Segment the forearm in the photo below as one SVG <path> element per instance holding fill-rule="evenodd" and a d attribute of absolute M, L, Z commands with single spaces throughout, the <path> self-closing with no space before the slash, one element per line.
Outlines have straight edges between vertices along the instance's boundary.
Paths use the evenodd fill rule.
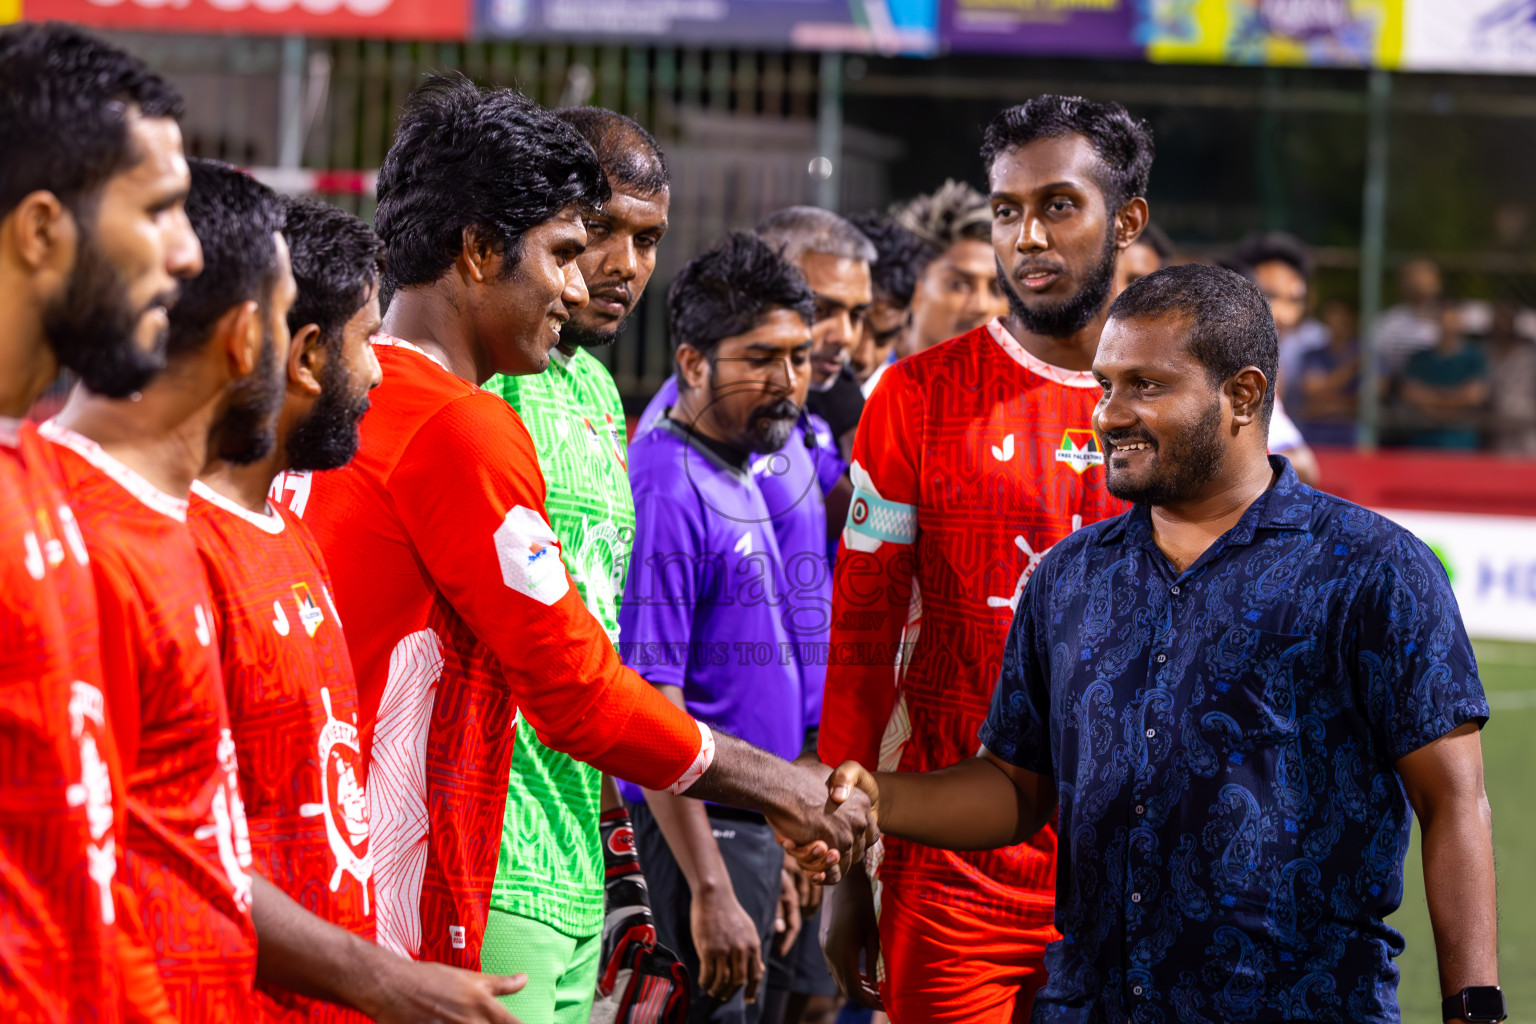
<path fill-rule="evenodd" d="M 715 732 L 716 749 L 713 763 L 697 782 L 686 790 L 686 796 L 768 814 L 799 815 L 808 807 L 824 805 L 826 801 L 825 780 L 828 770 L 799 770 L 775 756 L 733 736 Z"/>
<path fill-rule="evenodd" d="M 953 850 L 987 850 L 1014 845 L 1036 834 L 1049 820 L 1056 804 L 1043 776 L 1032 776 L 1030 783 L 1021 785 L 988 756 L 977 756 L 946 770 L 924 773 L 876 773 L 879 788 L 878 821 L 881 832 L 937 848 Z"/>
<path fill-rule="evenodd" d="M 258 937 L 257 977 L 263 981 L 303 995 L 351 1006 L 366 1013 L 375 1014 L 381 977 L 395 967 L 396 955 L 308 912 L 260 874 L 253 876 L 252 914 Z"/>
<path fill-rule="evenodd" d="M 1427 901 L 1435 941 L 1442 995 L 1450 995 L 1470 986 L 1497 985 L 1497 910 L 1490 807 L 1481 786 L 1477 792 L 1436 807 L 1431 815 L 1422 819 L 1422 852 Z"/>
<path fill-rule="evenodd" d="M 600 808 L 603 813 L 626 807 L 618 790 L 613 777 L 604 773 L 601 777 L 600 790 Z"/>
<path fill-rule="evenodd" d="M 730 890 L 730 881 L 727 869 L 716 842 L 706 809 L 699 801 L 677 797 L 665 792 L 646 790 L 646 802 L 694 896 Z"/>

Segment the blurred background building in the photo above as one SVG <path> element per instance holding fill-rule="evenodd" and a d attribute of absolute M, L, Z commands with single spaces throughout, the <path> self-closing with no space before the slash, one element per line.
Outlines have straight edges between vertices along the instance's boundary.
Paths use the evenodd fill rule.
<path fill-rule="evenodd" d="M 238 162 L 283 191 L 318 193 L 364 216 L 401 101 L 426 70 L 457 68 L 484 84 L 516 86 L 546 105 L 602 104 L 637 118 L 661 140 L 673 168 L 672 226 L 637 322 L 607 359 L 635 412 L 670 371 L 662 297 L 671 277 L 689 256 L 730 228 L 749 228 L 768 210 L 803 201 L 850 213 L 883 207 L 952 178 L 984 187 L 978 152 L 983 127 L 998 109 L 1048 90 L 1116 100 L 1153 125 L 1158 151 L 1148 199 L 1179 260 L 1229 260 L 1244 241 L 1282 231 L 1302 245 L 1311 279 L 1300 326 L 1287 334 L 1283 398 L 1319 456 L 1325 488 L 1398 516 L 1441 554 L 1483 657 L 1496 710 L 1536 711 L 1536 648 L 1504 644 L 1536 637 L 1536 0 L 0 0 L 0 20 L 61 18 L 101 29 L 174 79 L 190 101 L 185 127 L 190 152 Z M 1421 894 L 1404 969 L 1405 1018 L 1438 1021 L 1438 999 Z M 1506 987 L 1536 995 L 1536 891 L 1518 914 L 1505 913 Z M 1500 823 L 1504 889 L 1536 886 L 1529 875 L 1536 825 Z M 1505 756 L 1516 788 L 1533 764 L 1519 737 L 1505 754 L 1490 746 L 1490 788 Z"/>

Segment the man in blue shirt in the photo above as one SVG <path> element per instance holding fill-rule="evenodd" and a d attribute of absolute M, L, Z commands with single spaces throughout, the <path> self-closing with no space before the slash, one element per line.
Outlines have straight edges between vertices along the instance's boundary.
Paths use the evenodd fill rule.
<path fill-rule="evenodd" d="M 1490 814 L 1483 786 L 1479 729 L 1490 713 L 1445 572 L 1427 547 L 1383 517 L 1300 484 L 1287 461 L 1265 454 L 1277 356 L 1276 330 L 1261 293 L 1238 275 L 1216 268 L 1180 265 L 1150 275 L 1115 301 L 1093 365 L 1103 390 L 1094 425 L 1107 454 L 1108 489 L 1136 507 L 1064 539 L 1042 562 L 1022 595 L 978 757 L 939 773 L 871 776 L 849 763 L 832 776 L 834 800 L 861 786 L 877 801 L 881 830 L 935 846 L 978 850 L 1020 841 L 1059 811 L 1058 926 L 1064 937 L 1047 950 L 1048 983 L 1036 1000 L 1035 1022 L 1397 1021 L 1397 934 L 1384 920 L 1400 904 L 1412 806 L 1423 824 L 1424 871 L 1448 1019 L 1497 1020 L 1496 912 Z"/>
<path fill-rule="evenodd" d="M 678 372 L 678 400 L 628 450 L 637 529 L 620 615 L 621 654 L 629 665 L 702 721 L 790 760 L 800 754 L 804 737 L 805 695 L 794 646 L 798 591 L 789 579 L 767 505 L 751 469 L 753 456 L 781 459 L 786 443 L 799 444 L 796 428 L 809 381 L 813 295 L 800 274 L 759 237 L 739 233 L 686 265 L 669 292 L 669 316 Z M 782 889 L 783 854 L 763 816 L 646 791 L 625 782 L 661 944 L 677 951 L 695 981 L 694 1021 L 756 1022 L 762 1013 L 756 995 Z"/>

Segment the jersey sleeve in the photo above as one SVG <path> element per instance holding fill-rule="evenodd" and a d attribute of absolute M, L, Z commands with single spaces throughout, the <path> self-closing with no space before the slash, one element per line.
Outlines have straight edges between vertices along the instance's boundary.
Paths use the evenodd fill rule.
<path fill-rule="evenodd" d="M 698 509 L 652 488 L 642 488 L 635 493 L 636 532 L 620 615 L 620 651 L 626 662 L 654 685 L 684 688 L 692 641 L 692 626 L 699 592 L 697 571 L 706 545 Z"/>
<path fill-rule="evenodd" d="M 873 771 L 878 765 L 881 740 L 897 699 L 896 657 L 912 603 L 918 521 L 920 446 L 925 414 L 921 393 L 903 366 L 894 366 L 866 404 L 854 444 L 850 475 L 854 488 L 835 569 L 831 650 L 822 707 L 818 751 L 823 761 L 834 764 L 854 759 Z"/>
<path fill-rule="evenodd" d="M 565 568 L 545 510 L 545 486 L 531 437 L 503 399 L 483 393 L 454 400 L 426 421 L 408 443 L 385 485 L 414 547 L 440 592 L 501 662 L 518 708 L 548 746 L 604 771 L 654 789 L 683 789 L 705 771 L 714 750 L 710 733 L 621 663 L 605 632 L 586 607 Z"/>

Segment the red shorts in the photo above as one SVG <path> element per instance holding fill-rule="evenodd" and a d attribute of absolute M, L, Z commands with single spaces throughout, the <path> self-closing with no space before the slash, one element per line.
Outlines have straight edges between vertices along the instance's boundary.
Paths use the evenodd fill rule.
<path fill-rule="evenodd" d="M 892 1024 L 1024 1024 L 1029 1020 L 1034 996 L 1046 981 L 1043 962 L 1046 945 L 1060 936 L 1051 925 L 1030 929 L 992 919 L 971 909 L 958 908 L 900 892 L 889 885 L 880 886 L 879 927 L 884 976 L 880 986 L 882 1001 Z"/>

